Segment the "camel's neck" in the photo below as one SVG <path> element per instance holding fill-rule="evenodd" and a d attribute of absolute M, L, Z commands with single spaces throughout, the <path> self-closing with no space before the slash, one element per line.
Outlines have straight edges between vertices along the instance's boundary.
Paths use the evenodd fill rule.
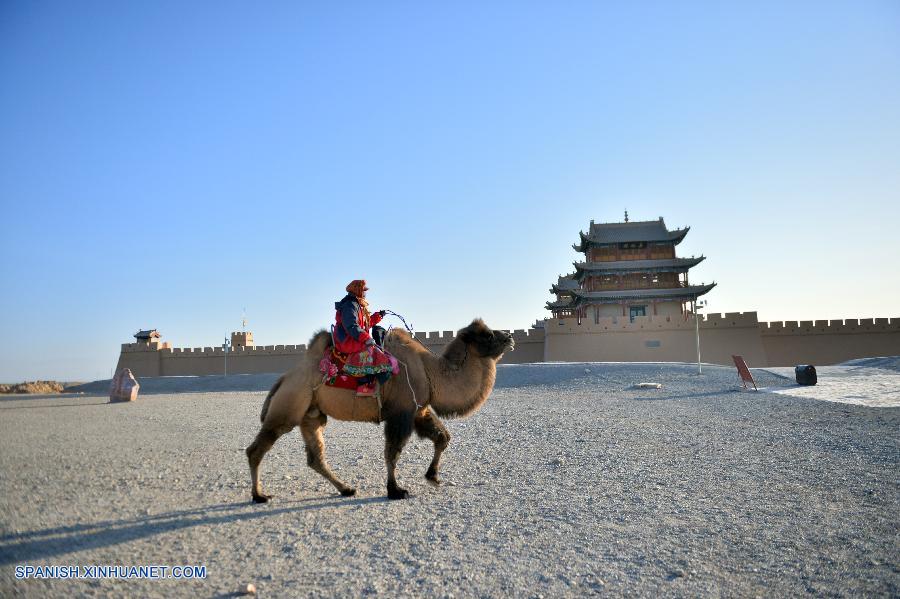
<path fill-rule="evenodd" d="M 467 416 L 480 408 L 492 391 L 496 375 L 496 360 L 478 357 L 471 350 L 463 354 L 464 358 L 459 364 L 452 363 L 442 356 L 427 356 L 425 364 L 432 390 L 430 405 L 438 415 L 454 417 Z"/>

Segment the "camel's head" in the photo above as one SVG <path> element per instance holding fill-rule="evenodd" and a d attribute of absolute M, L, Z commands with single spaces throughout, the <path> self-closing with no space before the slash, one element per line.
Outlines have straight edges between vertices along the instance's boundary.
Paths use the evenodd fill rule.
<path fill-rule="evenodd" d="M 457 337 L 473 349 L 479 356 L 498 359 L 504 353 L 514 349 L 514 340 L 510 334 L 502 331 L 491 330 L 480 318 L 475 320 L 469 325 L 458 332 Z"/>

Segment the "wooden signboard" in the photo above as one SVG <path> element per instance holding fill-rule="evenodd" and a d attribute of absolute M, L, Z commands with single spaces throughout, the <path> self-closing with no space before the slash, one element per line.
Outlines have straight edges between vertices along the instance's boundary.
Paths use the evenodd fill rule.
<path fill-rule="evenodd" d="M 743 357 L 738 355 L 732 355 L 733 360 L 741 378 L 744 389 L 747 389 L 747 384 L 748 382 L 753 385 L 754 390 L 758 390 L 751 373 Z"/>

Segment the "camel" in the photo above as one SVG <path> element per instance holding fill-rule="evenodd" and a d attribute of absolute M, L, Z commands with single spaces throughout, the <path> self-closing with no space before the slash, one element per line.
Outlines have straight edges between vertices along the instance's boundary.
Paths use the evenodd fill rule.
<path fill-rule="evenodd" d="M 280 436 L 299 426 L 306 448 L 308 466 L 331 482 L 343 497 L 354 496 L 357 490 L 336 477 L 326 462 L 323 433 L 329 415 L 341 420 L 384 422 L 385 448 L 384 454 L 387 471 L 387 493 L 389 499 L 405 499 L 410 493 L 398 485 L 395 472 L 400 453 L 414 430 L 420 438 L 429 438 L 434 443 L 434 455 L 424 477 L 431 485 L 439 485 L 438 467 L 441 455 L 449 444 L 450 434 L 438 417 L 466 417 L 479 410 L 493 389 L 497 363 L 505 352 L 514 349 L 514 341 L 509 333 L 491 330 L 481 319 L 477 319 L 461 330 L 440 356 L 434 355 L 405 331 L 392 330 L 385 341 L 385 349 L 400 361 L 400 372 L 381 387 L 379 404 L 368 414 L 348 408 L 374 399 L 355 397 L 355 391 L 324 386 L 318 365 L 326 348 L 332 345 L 331 335 L 325 331 L 317 332 L 310 341 L 306 355 L 299 365 L 279 378 L 264 401 L 260 418 L 263 426 L 246 452 L 250 466 L 252 500 L 257 503 L 267 502 L 272 496 L 263 493 L 259 473 L 260 462 Z"/>

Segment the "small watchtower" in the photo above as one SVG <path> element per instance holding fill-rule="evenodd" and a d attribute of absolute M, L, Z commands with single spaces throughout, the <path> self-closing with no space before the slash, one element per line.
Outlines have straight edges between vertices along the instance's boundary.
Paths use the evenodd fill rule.
<path fill-rule="evenodd" d="M 254 344 L 252 332 L 249 331 L 231 332 L 231 347 L 253 347 Z"/>
<path fill-rule="evenodd" d="M 155 328 L 151 330 L 141 330 L 133 335 L 135 338 L 137 343 L 141 343 L 148 344 L 155 342 L 159 342 L 161 335 Z"/>
<path fill-rule="evenodd" d="M 160 333 L 155 329 L 151 329 L 149 330 L 141 330 L 134 334 L 136 341 L 134 345 L 139 348 L 154 350 L 167 349 L 171 347 L 169 342 L 162 342 Z"/>

